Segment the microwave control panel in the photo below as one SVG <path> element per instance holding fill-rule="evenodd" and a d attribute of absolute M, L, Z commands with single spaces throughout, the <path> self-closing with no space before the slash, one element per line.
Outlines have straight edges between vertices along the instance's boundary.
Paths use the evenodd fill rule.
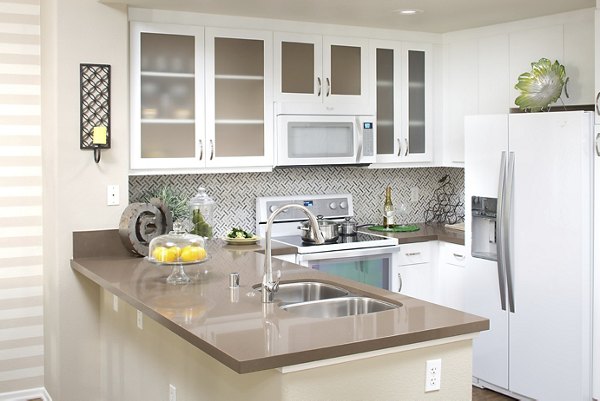
<path fill-rule="evenodd" d="M 363 122 L 363 156 L 374 156 L 374 131 L 372 122 Z"/>

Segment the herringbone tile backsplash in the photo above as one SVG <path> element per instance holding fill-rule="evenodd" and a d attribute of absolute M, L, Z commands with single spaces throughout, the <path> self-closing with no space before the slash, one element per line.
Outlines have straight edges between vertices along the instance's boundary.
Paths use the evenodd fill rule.
<path fill-rule="evenodd" d="M 192 198 L 196 193 L 199 186 L 204 186 L 217 204 L 214 215 L 214 231 L 216 236 L 224 236 L 231 227 L 239 227 L 254 232 L 256 224 L 256 198 L 260 196 L 277 196 L 303 194 L 308 195 L 334 193 L 349 193 L 353 195 L 355 216 L 359 224 L 374 223 L 380 224 L 380 217 L 383 206 L 385 187 L 390 184 L 392 191 L 393 203 L 397 210 L 403 203 L 406 207 L 406 216 L 400 216 L 400 223 L 425 222 L 425 213 L 427 209 L 445 202 L 439 196 L 440 179 L 448 175 L 457 195 L 450 197 L 453 204 L 460 204 L 457 211 L 460 216 L 464 215 L 464 170 L 459 168 L 423 168 L 375 169 L 327 166 L 328 167 L 308 167 L 280 168 L 268 173 L 205 174 L 199 175 L 129 176 L 129 194 L 130 202 L 144 202 L 148 194 L 167 186 L 186 199 Z M 410 192 L 413 187 L 419 188 L 419 201 L 410 202 Z"/>

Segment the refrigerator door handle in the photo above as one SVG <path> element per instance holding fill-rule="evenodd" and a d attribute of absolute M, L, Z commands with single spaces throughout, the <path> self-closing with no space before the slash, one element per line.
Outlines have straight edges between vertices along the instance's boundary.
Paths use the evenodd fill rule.
<path fill-rule="evenodd" d="M 499 179 L 498 190 L 497 208 L 496 229 L 496 248 L 497 258 L 498 280 L 501 304 L 502 310 L 506 310 L 506 278 L 504 258 L 504 231 L 503 226 L 504 204 L 503 199 L 505 198 L 506 182 L 506 152 L 504 150 L 501 155 L 501 159 Z"/>
<path fill-rule="evenodd" d="M 505 200 L 504 198 L 505 206 L 503 212 L 503 216 L 504 236 L 503 240 L 505 252 L 504 252 L 506 271 L 506 277 L 508 292 L 509 309 L 513 314 L 515 311 L 515 306 L 513 282 L 512 276 L 513 277 L 511 261 L 511 253 L 512 253 L 510 240 L 512 237 L 512 229 L 511 225 L 512 215 L 512 202 L 514 185 L 515 156 L 514 152 L 510 152 L 509 155 L 508 170 L 506 184 Z"/>

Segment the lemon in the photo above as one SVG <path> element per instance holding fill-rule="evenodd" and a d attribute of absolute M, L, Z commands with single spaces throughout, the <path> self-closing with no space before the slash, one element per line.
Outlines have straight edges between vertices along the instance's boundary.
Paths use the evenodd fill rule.
<path fill-rule="evenodd" d="M 185 262 L 199 261 L 205 259 L 207 255 L 207 251 L 203 248 L 198 246 L 188 245 L 181 250 L 181 254 L 180 256 L 182 261 Z"/>
<path fill-rule="evenodd" d="M 178 259 L 181 252 L 180 248 L 175 246 L 168 248 L 162 246 L 158 246 L 153 250 L 152 255 L 155 260 L 161 262 L 174 262 Z"/>
<path fill-rule="evenodd" d="M 181 248 L 180 248 L 176 246 L 172 246 L 168 248 L 168 251 L 176 257 L 174 258 L 179 258 L 181 254 Z"/>

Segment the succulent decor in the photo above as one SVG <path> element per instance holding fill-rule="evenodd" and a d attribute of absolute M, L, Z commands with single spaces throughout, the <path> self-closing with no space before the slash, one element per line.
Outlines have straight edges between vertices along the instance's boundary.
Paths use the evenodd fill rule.
<path fill-rule="evenodd" d="M 521 94 L 515 99 L 515 103 L 521 110 L 528 111 L 545 111 L 549 110 L 549 105 L 556 102 L 561 96 L 563 89 L 565 89 L 565 97 L 569 97 L 566 87 L 569 78 L 565 75 L 565 68 L 556 59 L 553 64 L 549 59 L 541 58 L 539 61 L 531 63 L 532 71 L 521 74 L 515 87 Z"/>
<path fill-rule="evenodd" d="M 145 199 L 148 203 L 153 198 L 157 198 L 163 201 L 163 202 L 170 210 L 173 216 L 173 221 L 177 221 L 187 218 L 189 212 L 188 201 L 179 193 L 168 186 L 164 186 L 161 188 L 155 188 L 151 190 L 146 194 Z"/>

